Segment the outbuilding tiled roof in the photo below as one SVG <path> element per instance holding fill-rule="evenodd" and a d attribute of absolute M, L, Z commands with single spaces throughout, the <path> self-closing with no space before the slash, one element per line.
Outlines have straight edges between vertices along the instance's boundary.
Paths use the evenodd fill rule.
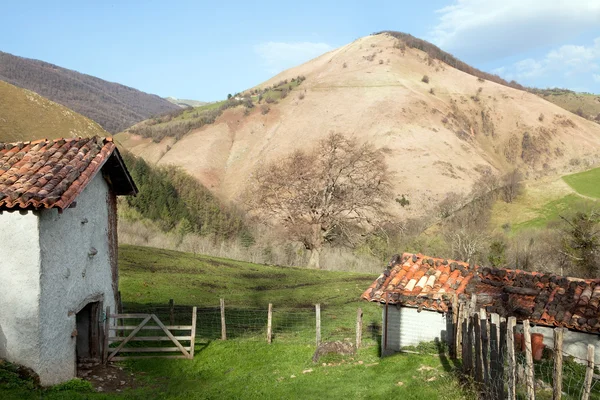
<path fill-rule="evenodd" d="M 0 209 L 31 209 L 54 208 L 64 209 L 70 206 L 76 198 L 98 172 L 102 171 L 116 195 L 133 195 L 137 193 L 137 189 L 124 164 L 112 139 L 94 137 L 92 138 L 75 138 L 12 143 L 0 143 Z"/>
<path fill-rule="evenodd" d="M 527 319 L 536 324 L 551 326 L 561 326 L 579 331 L 600 333 L 600 280 L 587 280 L 542 273 L 518 270 L 483 268 L 456 261 L 432 258 L 417 254 L 404 253 L 402 257 L 397 256 L 393 259 L 388 268 L 361 296 L 366 300 L 445 312 L 451 308 L 454 295 L 460 300 L 469 300 L 476 294 L 476 307 L 505 316 L 515 316 L 520 320 Z"/>
<path fill-rule="evenodd" d="M 413 254 L 405 253 L 401 257 L 395 256 L 388 267 L 370 287 L 363 293 L 362 298 L 366 300 L 392 304 L 400 304 L 447 312 L 450 306 L 446 300 L 451 300 L 453 296 L 463 294 L 478 267 L 463 262 L 427 257 L 420 254 Z"/>

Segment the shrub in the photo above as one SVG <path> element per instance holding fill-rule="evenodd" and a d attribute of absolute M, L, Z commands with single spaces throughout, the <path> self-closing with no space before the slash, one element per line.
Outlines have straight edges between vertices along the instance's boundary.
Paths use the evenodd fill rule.
<path fill-rule="evenodd" d="M 579 107 L 575 112 L 575 114 L 581 117 L 585 117 L 584 111 L 583 111 L 581 107 Z"/>
<path fill-rule="evenodd" d="M 481 83 L 485 82 L 485 79 L 484 79 L 480 77 L 479 78 L 478 76 L 477 81 Z"/>
<path fill-rule="evenodd" d="M 305 94 L 306 93 L 302 92 L 298 95 L 298 98 L 299 100 L 303 100 L 305 98 Z"/>
<path fill-rule="evenodd" d="M 435 93 L 434 88 L 430 88 L 429 93 L 433 95 L 435 95 Z"/>
<path fill-rule="evenodd" d="M 343 64 L 343 68 L 347 68 L 347 64 L 345 61 Z"/>
<path fill-rule="evenodd" d="M 542 122 L 544 121 L 544 114 L 542 113 L 541 112 L 538 118 L 539 121 Z"/>
<path fill-rule="evenodd" d="M 379 63 L 380 65 L 384 63 L 385 62 L 381 59 L 380 58 Z"/>
<path fill-rule="evenodd" d="M 286 88 L 285 88 L 281 90 L 281 97 L 280 95 L 281 99 L 282 99 L 286 97 L 287 97 L 289 90 Z"/>
<path fill-rule="evenodd" d="M 268 97 L 265 99 L 266 103 L 270 104 L 275 102 L 275 101 L 272 97 Z"/>
<path fill-rule="evenodd" d="M 261 107 L 261 111 L 262 115 L 265 115 L 269 113 L 270 109 L 270 107 L 266 105 L 262 105 Z"/>
<path fill-rule="evenodd" d="M 428 75 L 424 75 L 421 80 L 423 82 L 427 84 L 429 83 L 429 79 Z"/>

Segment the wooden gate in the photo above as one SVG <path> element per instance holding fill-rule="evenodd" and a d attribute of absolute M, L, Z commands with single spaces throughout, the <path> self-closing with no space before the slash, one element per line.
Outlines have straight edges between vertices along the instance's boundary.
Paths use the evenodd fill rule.
<path fill-rule="evenodd" d="M 136 313 L 130 314 L 110 314 L 110 307 L 107 307 L 104 330 L 103 363 L 120 360 L 158 357 L 163 358 L 176 358 L 193 359 L 194 353 L 196 326 L 196 307 L 193 307 L 191 325 L 164 325 L 155 314 Z M 150 342 L 163 344 L 155 347 L 136 347 L 134 342 Z M 117 355 L 120 353 L 147 353 L 147 355 L 139 356 L 129 356 Z M 133 319 L 142 320 L 139 324 L 126 324 Z M 153 333 L 147 331 L 160 331 L 154 336 L 146 335 L 142 333 Z M 180 353 L 176 355 L 170 354 L 162 355 L 156 353 Z M 175 347 L 166 347 L 165 342 L 172 346 L 174 343 Z M 190 342 L 186 347 L 180 342 Z M 109 347 L 115 343 L 120 343 L 115 347 Z M 178 331 L 176 335 L 171 331 Z M 181 333 L 190 333 L 185 336 Z"/>

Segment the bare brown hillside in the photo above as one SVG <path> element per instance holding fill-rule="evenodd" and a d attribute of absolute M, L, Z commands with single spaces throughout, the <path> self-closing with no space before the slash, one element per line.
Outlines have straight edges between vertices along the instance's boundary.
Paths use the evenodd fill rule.
<path fill-rule="evenodd" d="M 50 139 L 65 137 L 87 137 L 96 135 L 101 136 L 109 135 L 95 122 L 59 104 L 53 102 L 33 92 L 0 81 L 0 142 L 12 142 L 45 138 Z"/>
<path fill-rule="evenodd" d="M 600 157 L 600 125 L 577 116 L 533 94 L 475 77 L 432 58 L 422 51 L 405 46 L 397 39 L 386 34 L 365 37 L 276 76 L 255 88 L 261 88 L 301 75 L 307 78 L 285 98 L 262 107 L 263 103 L 247 111 L 241 106 L 226 110 L 214 123 L 193 131 L 179 140 L 167 138 L 158 143 L 129 133 L 118 134 L 118 139 L 133 152 L 155 163 L 180 165 L 223 198 L 236 201 L 243 194 L 248 180 L 257 165 L 285 155 L 295 149 L 310 146 L 332 130 L 372 142 L 386 150 L 388 164 L 395 173 L 395 191 L 398 197 L 404 194 L 411 203 L 407 208 L 393 203 L 390 208 L 399 213 L 421 214 L 429 210 L 449 192 L 469 192 L 483 170 L 489 167 L 500 173 L 518 166 L 531 178 L 571 170 L 574 159 L 586 159 L 594 164 Z"/>

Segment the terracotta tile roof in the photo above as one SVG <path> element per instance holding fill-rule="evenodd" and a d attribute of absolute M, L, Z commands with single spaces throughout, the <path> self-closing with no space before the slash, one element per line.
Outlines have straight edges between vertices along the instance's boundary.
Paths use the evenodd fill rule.
<path fill-rule="evenodd" d="M 431 258 L 418 254 L 405 254 L 395 257 L 385 272 L 363 293 L 362 298 L 369 301 L 403 305 L 444 312 L 448 311 L 452 306 L 452 297 L 464 300 L 470 299 L 473 294 L 477 294 L 477 308 L 484 307 L 489 312 L 494 312 L 504 316 L 516 316 L 519 320 L 528 319 L 538 325 L 561 326 L 580 331 L 600 333 L 600 280 L 586 280 L 549 274 L 516 270 L 484 268 L 456 261 Z"/>
<path fill-rule="evenodd" d="M 12 143 L 0 143 L 0 209 L 30 209 L 53 208 L 65 209 L 70 205 L 98 172 L 102 170 L 116 194 L 136 194 L 137 190 L 112 140 L 108 138 L 92 137 L 94 138 L 75 138 Z"/>
<path fill-rule="evenodd" d="M 401 257 L 397 256 L 393 258 L 388 267 L 370 287 L 365 291 L 361 297 L 366 300 L 392 304 L 401 304 L 439 311 L 449 311 L 449 300 L 456 295 L 464 294 L 467 286 L 474 276 L 478 266 L 470 266 L 466 263 L 457 261 L 426 257 L 421 254 L 413 254 L 405 253 Z"/>

